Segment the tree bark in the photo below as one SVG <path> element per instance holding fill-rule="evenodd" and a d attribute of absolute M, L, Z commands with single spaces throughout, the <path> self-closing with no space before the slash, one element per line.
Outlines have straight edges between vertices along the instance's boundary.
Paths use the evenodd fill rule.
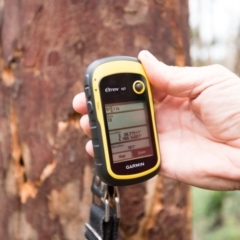
<path fill-rule="evenodd" d="M 93 161 L 85 152 L 86 137 L 81 130 L 79 124 L 80 115 L 73 111 L 71 104 L 74 95 L 83 90 L 83 77 L 87 65 L 94 60 L 105 56 L 120 55 L 136 56 L 141 49 L 149 49 L 161 60 L 168 64 L 183 66 L 190 64 L 189 49 L 188 6 L 185 0 L 123 0 L 119 1 L 109 0 L 23 0 L 1 0 L 1 71 L 0 94 L 0 234 L 1 240 L 61 240 L 73 240 L 84 239 L 84 223 L 88 221 L 88 217 L 91 200 L 90 188 L 92 175 Z M 135 240 L 159 239 L 178 240 L 190 240 L 191 226 L 189 189 L 186 185 L 158 176 L 144 183 L 120 188 L 122 218 L 120 228 L 120 239 Z"/>

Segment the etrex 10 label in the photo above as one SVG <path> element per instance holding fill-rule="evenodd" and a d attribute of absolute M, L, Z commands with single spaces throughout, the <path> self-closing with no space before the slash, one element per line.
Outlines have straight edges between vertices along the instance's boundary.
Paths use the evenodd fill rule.
<path fill-rule="evenodd" d="M 126 89 L 126 87 L 117 88 L 113 88 L 108 87 L 104 89 L 106 90 L 105 91 L 106 93 L 113 92 L 118 92 L 120 88 L 120 91 L 125 91 Z"/>
<path fill-rule="evenodd" d="M 145 103 L 142 101 L 137 102 L 133 102 L 112 104 L 106 104 L 105 109 L 108 127 L 110 141 L 113 161 L 115 163 L 141 158 L 154 155 L 151 144 L 150 136 Z"/>

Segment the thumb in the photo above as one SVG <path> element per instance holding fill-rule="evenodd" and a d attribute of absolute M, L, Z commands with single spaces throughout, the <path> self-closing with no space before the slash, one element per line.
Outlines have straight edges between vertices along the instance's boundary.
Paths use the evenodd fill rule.
<path fill-rule="evenodd" d="M 195 98 L 203 91 L 207 88 L 221 82 L 226 79 L 222 76 L 226 76 L 226 73 L 235 75 L 229 71 L 221 65 L 214 65 L 202 67 L 185 67 L 169 66 L 157 60 L 150 52 L 144 50 L 139 53 L 138 57 L 142 64 L 145 70 L 151 84 L 155 89 L 160 91 L 166 94 L 171 95 L 177 97 L 184 97 Z"/>

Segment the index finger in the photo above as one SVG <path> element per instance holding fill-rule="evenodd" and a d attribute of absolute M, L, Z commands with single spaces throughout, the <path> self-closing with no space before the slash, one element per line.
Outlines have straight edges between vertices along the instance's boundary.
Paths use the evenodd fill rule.
<path fill-rule="evenodd" d="M 85 94 L 86 93 L 82 92 L 78 94 L 74 97 L 72 104 L 74 109 L 74 110 L 83 115 L 86 114 L 87 114 L 87 106 L 86 101 Z"/>

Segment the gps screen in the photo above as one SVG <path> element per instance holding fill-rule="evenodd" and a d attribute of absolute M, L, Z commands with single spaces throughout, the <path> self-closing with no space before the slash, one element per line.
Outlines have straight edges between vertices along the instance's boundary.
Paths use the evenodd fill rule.
<path fill-rule="evenodd" d="M 111 147 L 113 162 L 116 163 L 132 160 L 149 156 L 153 155 L 149 130 L 149 126 L 146 107 L 144 101 L 139 101 L 137 102 L 133 102 L 109 104 L 105 104 L 105 110 L 108 126 L 109 135 Z"/>

